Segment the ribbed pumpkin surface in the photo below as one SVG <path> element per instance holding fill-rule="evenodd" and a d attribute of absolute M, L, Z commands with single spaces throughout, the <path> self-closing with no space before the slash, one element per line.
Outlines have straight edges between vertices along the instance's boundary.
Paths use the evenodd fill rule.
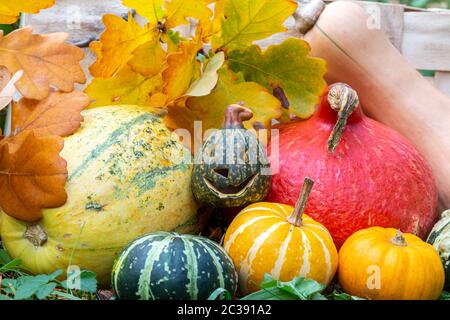
<path fill-rule="evenodd" d="M 444 267 L 446 274 L 445 287 L 450 290 L 450 210 L 446 210 L 446 211 L 442 213 L 441 219 L 436 223 L 428 237 L 427 242 L 433 245 L 436 251 L 438 252 Z"/>
<path fill-rule="evenodd" d="M 338 263 L 337 251 L 331 237 L 326 228 L 303 213 L 303 226 L 297 227 L 286 220 L 293 213 L 293 207 L 276 203 L 262 202 L 250 205 L 240 212 L 231 224 L 225 236 L 224 243 L 224 248 L 231 256 L 239 274 L 239 286 L 242 294 L 259 290 L 259 286 L 266 272 L 270 274 L 277 279 L 284 281 L 289 281 L 298 276 L 308 277 L 325 284 L 329 284 L 335 274 Z"/>
<path fill-rule="evenodd" d="M 69 174 L 66 190 L 68 194 L 68 202 L 60 208 L 44 210 L 44 216 L 40 223 L 48 238 L 46 242 L 36 246 L 23 237 L 29 224 L 20 222 L 2 213 L 1 236 L 4 244 L 11 255 L 15 258 L 20 258 L 25 266 L 35 273 L 45 273 L 67 268 L 73 250 L 72 264 L 95 271 L 102 285 L 109 283 L 111 270 L 114 258 L 128 242 L 146 233 L 161 230 L 172 230 L 184 233 L 193 233 L 199 230 L 197 207 L 191 193 L 190 185 L 191 173 L 190 154 L 182 145 L 167 129 L 157 115 L 142 108 L 131 106 L 114 106 L 91 109 L 83 112 L 84 120 L 81 128 L 73 135 L 66 138 L 62 156 L 67 161 Z"/>
<path fill-rule="evenodd" d="M 372 227 L 360 230 L 349 237 L 339 251 L 339 265 L 338 276 L 340 285 L 345 292 L 365 299 L 378 300 L 434 300 L 438 298 L 444 286 L 444 271 L 438 255 L 431 245 L 423 241 L 418 237 L 412 234 L 402 234 L 403 240 L 401 245 L 395 243 L 394 239 L 398 233 L 397 229 L 391 228 Z"/>
<path fill-rule="evenodd" d="M 115 262 L 112 275 L 112 286 L 120 299 L 165 300 L 194 299 L 207 299 L 216 288 L 224 288 L 233 293 L 237 290 L 237 275 L 231 260 L 222 247 L 210 240 L 203 237 L 164 232 L 157 232 L 142 237 L 131 243 L 121 254 Z"/>

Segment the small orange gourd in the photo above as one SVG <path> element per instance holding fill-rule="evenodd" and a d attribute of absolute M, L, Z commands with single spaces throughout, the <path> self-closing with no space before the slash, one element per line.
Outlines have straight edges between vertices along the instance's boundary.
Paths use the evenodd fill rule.
<path fill-rule="evenodd" d="M 276 279 L 283 281 L 289 281 L 298 276 L 302 276 L 313 279 L 328 286 L 338 267 L 338 257 L 337 250 L 327 229 L 322 225 L 303 213 L 313 183 L 312 179 L 306 178 L 299 198 L 295 208 L 284 204 L 264 202 L 251 204 L 241 211 L 231 223 L 225 235 L 224 242 L 224 248 L 230 255 L 238 271 L 240 293 L 247 294 L 259 290 L 261 281 L 266 272 Z"/>
<path fill-rule="evenodd" d="M 345 292 L 363 298 L 377 300 L 433 300 L 439 297 L 444 285 L 444 270 L 438 254 L 431 245 L 412 234 L 403 234 L 398 230 L 391 228 L 371 227 L 357 232 L 347 239 L 339 252 L 339 267 L 338 276 L 340 285 Z"/>

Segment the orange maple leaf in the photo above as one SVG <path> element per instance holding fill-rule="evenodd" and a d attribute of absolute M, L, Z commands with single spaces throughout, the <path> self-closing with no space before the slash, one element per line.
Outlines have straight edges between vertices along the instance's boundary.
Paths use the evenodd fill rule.
<path fill-rule="evenodd" d="M 11 33 L 5 36 L 0 31 L 0 66 L 5 66 L 12 75 L 21 69 L 25 73 L 20 80 L 16 83 L 17 88 L 25 98 L 40 100 L 46 98 L 50 92 L 50 87 L 56 87 L 61 91 L 68 92 L 73 91 L 75 83 L 85 83 L 86 79 L 83 71 L 79 64 L 84 57 L 84 51 L 77 47 L 63 42 L 69 37 L 66 33 L 56 33 L 45 35 L 32 34 L 32 28 L 22 28 Z"/>
<path fill-rule="evenodd" d="M 63 147 L 63 139 L 58 136 L 37 136 L 30 130 L 19 146 L 11 146 L 6 138 L 0 147 L 0 203 L 4 212 L 18 219 L 31 222 L 39 220 L 42 216 L 41 209 L 45 207 L 47 208 L 58 207 L 64 204 L 68 198 L 64 188 L 67 177 L 66 161 L 59 154 Z"/>

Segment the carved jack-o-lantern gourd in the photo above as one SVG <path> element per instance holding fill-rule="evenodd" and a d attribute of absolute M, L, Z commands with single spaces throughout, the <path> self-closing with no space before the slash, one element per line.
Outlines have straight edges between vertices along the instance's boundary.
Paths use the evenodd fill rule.
<path fill-rule="evenodd" d="M 257 138 L 252 132 L 245 129 L 242 122 L 250 119 L 253 115 L 251 111 L 239 105 L 231 105 L 226 109 L 224 122 L 221 129 L 215 131 L 207 138 L 202 147 L 196 155 L 192 179 L 192 189 L 197 200 L 202 204 L 218 208 L 244 206 L 264 199 L 268 192 L 270 184 L 270 175 L 268 158 L 264 147 L 260 145 Z"/>

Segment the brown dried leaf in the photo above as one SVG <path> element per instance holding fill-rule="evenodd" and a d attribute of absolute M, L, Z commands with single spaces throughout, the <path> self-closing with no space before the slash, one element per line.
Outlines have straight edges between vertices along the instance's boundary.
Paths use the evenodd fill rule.
<path fill-rule="evenodd" d="M 20 80 L 16 83 L 18 89 L 25 98 L 40 100 L 46 98 L 50 92 L 50 87 L 55 86 L 61 91 L 68 92 L 73 91 L 75 83 L 84 83 L 86 79 L 82 69 L 79 64 L 84 56 L 84 51 L 79 48 L 63 42 L 69 37 L 66 33 L 56 33 L 45 35 L 40 35 L 32 34 L 32 28 L 22 28 L 11 33 L 6 36 L 0 33 L 0 65 L 7 67 L 10 73 L 13 74 L 19 70 L 23 70 L 24 74 Z"/>
<path fill-rule="evenodd" d="M 41 209 L 58 207 L 64 204 L 68 198 L 64 188 L 67 177 L 66 161 L 59 154 L 63 147 L 63 139 L 58 136 L 36 136 L 32 131 L 28 131 L 21 144 L 12 146 L 7 139 L 3 140 L 0 147 L 0 205 L 5 212 L 13 217 L 21 220 L 33 222 L 41 219 L 42 215 Z"/>
<path fill-rule="evenodd" d="M 72 133 L 78 129 L 83 119 L 80 112 L 89 105 L 90 101 L 89 97 L 84 93 L 75 91 L 70 93 L 53 92 L 45 99 L 40 101 L 25 99 L 21 99 L 18 103 L 14 105 L 13 112 L 12 132 L 17 136 L 31 130 L 38 136 L 55 135 L 64 137 Z"/>

